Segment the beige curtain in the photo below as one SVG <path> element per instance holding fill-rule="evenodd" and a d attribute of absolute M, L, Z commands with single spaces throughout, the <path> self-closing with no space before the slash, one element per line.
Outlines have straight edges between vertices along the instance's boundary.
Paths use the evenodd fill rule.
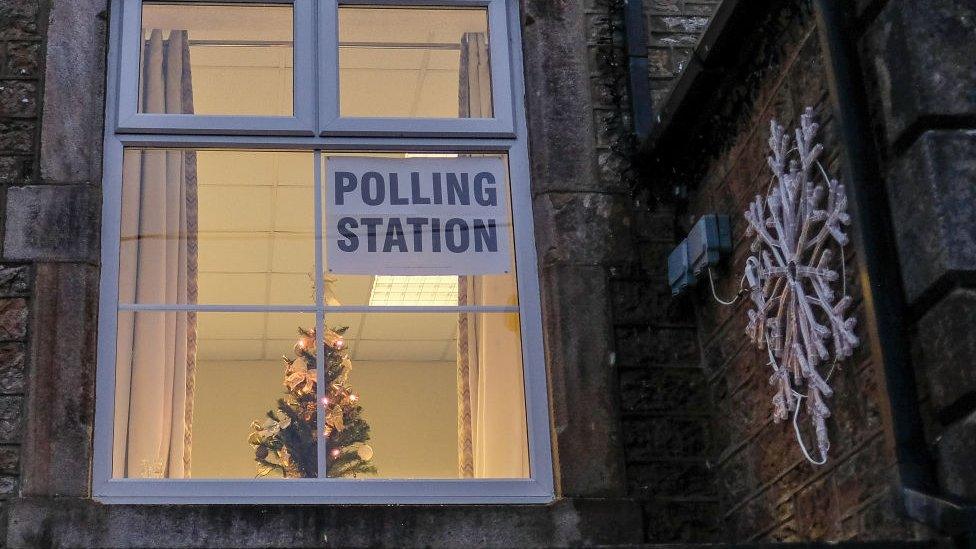
<path fill-rule="evenodd" d="M 119 314 L 114 458 L 113 471 L 115 477 L 143 478 L 152 477 L 180 478 L 189 476 L 193 385 L 196 349 L 196 313 L 166 311 Z M 191 304 L 196 303 L 197 233 L 196 161 L 194 152 L 169 150 L 126 151 L 123 172 L 124 183 L 121 228 L 119 303 L 148 303 Z M 141 98 L 144 112 L 167 113 L 193 113 L 187 31 L 173 30 L 164 41 L 162 31 L 155 29 L 145 44 Z"/>
<path fill-rule="evenodd" d="M 462 478 L 522 478 L 528 476 L 527 438 L 519 321 L 516 313 L 467 314 L 463 313 L 459 315 L 458 354 L 459 438 L 459 473 Z M 459 280 L 459 301 L 462 305 L 511 304 L 516 303 L 515 290 L 507 277 L 486 277 L 462 276 Z"/>
<path fill-rule="evenodd" d="M 527 438 L 522 373 L 520 336 L 517 314 L 469 314 L 461 313 L 458 319 L 458 438 L 459 476 L 463 478 L 519 478 L 528 476 Z M 488 46 L 487 36 L 482 33 L 465 33 L 461 42 L 459 101 L 459 115 L 463 118 L 492 117 Z M 507 277 L 493 277 L 459 276 L 459 305 L 516 303 L 515 291 Z"/>
<path fill-rule="evenodd" d="M 487 118 L 493 116 L 492 107 L 489 56 L 487 35 L 483 33 L 466 33 L 462 35 L 460 46 L 459 118 Z"/>

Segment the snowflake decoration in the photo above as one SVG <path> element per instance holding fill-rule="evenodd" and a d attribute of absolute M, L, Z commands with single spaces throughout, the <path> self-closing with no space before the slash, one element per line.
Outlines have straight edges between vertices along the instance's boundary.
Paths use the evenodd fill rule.
<path fill-rule="evenodd" d="M 771 121 L 769 166 L 774 174 L 767 197 L 757 196 L 744 215 L 749 225 L 745 236 L 755 236 L 744 272 L 754 309 L 748 311 L 749 321 L 746 332 L 758 348 L 767 350 L 773 370 L 769 383 L 777 388 L 773 400 L 775 422 L 787 420 L 792 411 L 795 430 L 804 453 L 813 463 L 824 463 L 829 449 L 826 420 L 830 413 L 825 401 L 833 392 L 820 368 L 851 356 L 859 341 L 854 332 L 855 318 L 847 316 L 851 302 L 840 274 L 831 267 L 837 255 L 843 268 L 843 248 L 849 241 L 843 227 L 850 223 L 844 186 L 829 177 L 819 161 L 824 146 L 814 142 L 820 126 L 814 122 L 813 108 L 807 108 L 801 117 L 800 126 L 792 137 L 775 120 Z M 796 420 L 803 398 L 815 429 L 821 461 L 811 459 L 799 435 Z M 843 288 L 839 296 L 832 288 L 839 280 Z M 805 394 L 799 392 L 805 384 Z"/>

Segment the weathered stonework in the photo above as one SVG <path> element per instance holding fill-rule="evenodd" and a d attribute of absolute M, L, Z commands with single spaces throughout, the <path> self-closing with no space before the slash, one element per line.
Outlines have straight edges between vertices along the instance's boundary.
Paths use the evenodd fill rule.
<path fill-rule="evenodd" d="M 891 0 L 881 11 L 868 34 L 865 45 L 865 62 L 876 75 L 878 84 L 877 91 L 887 139 L 890 143 L 901 142 L 904 147 L 911 144 L 906 139 L 914 140 L 915 136 L 905 136 L 905 132 L 917 132 L 944 124 L 947 117 L 971 118 L 976 109 L 976 71 L 970 51 L 959 45 L 971 42 L 976 32 L 976 6 L 971 2 L 952 0 L 934 0 L 923 2 L 907 0 Z"/>
<path fill-rule="evenodd" d="M 940 481 L 944 489 L 953 496 L 967 500 L 976 500 L 976 471 L 971 462 L 960 458 L 964 456 L 973 456 L 976 452 L 976 411 L 954 423 L 942 433 L 937 443 L 937 447 L 940 469 Z"/>
<path fill-rule="evenodd" d="M 746 252 L 738 213 L 767 184 L 765 134 L 769 117 L 790 125 L 805 105 L 815 105 L 828 138 L 828 170 L 841 174 L 822 52 L 807 0 L 774 3 L 734 44 L 739 64 L 710 75 L 714 86 L 689 109 L 671 143 L 656 143 L 656 164 L 643 166 L 630 126 L 622 0 L 521 0 L 530 158 L 559 501 L 545 506 L 150 506 L 97 504 L 89 498 L 94 397 L 99 221 L 107 0 L 11 0 L 0 3 L 0 184 L 5 194 L 0 299 L 0 545 L 9 546 L 433 546 L 568 546 L 676 541 L 906 540 L 932 535 L 900 517 L 888 399 L 878 354 L 866 344 L 834 377 L 831 463 L 815 469 L 798 454 L 790 425 L 772 425 L 764 357 L 744 343 L 744 308 L 717 308 L 703 288 L 681 300 L 671 299 L 664 272 L 666 255 L 699 213 L 731 213 L 736 241 L 732 265 L 740 265 Z M 858 0 L 855 5 L 865 58 L 880 87 L 873 92 L 894 219 L 907 221 L 897 233 L 909 295 L 921 297 L 913 339 L 928 402 L 938 415 L 929 419 L 943 487 L 952 494 L 973 498 L 971 380 L 971 289 L 963 284 L 972 271 L 971 211 L 954 204 L 972 203 L 972 131 L 958 130 L 973 121 L 973 65 L 958 55 L 974 21 L 969 3 L 938 0 L 930 8 L 905 0 Z M 656 109 L 666 104 L 720 0 L 644 0 L 652 99 Z M 634 206 L 629 187 L 639 178 L 690 186 L 687 203 L 649 210 Z M 848 282 L 862 328 L 872 322 L 861 303 L 859 257 L 848 255 Z M 734 276 L 722 276 L 717 291 L 728 297 L 736 291 Z"/>
<path fill-rule="evenodd" d="M 976 399 L 976 370 L 973 360 L 976 355 L 976 334 L 973 329 L 976 316 L 976 290 L 957 289 L 944 298 L 919 320 L 915 340 L 916 345 L 915 358 L 922 373 L 922 378 L 927 385 L 929 399 L 937 411 L 944 411 L 966 399 Z"/>
<path fill-rule="evenodd" d="M 915 302 L 931 288 L 945 285 L 948 278 L 967 272 L 976 273 L 976 208 L 972 207 L 976 200 L 976 131 L 931 131 L 922 135 L 892 167 L 888 187 L 906 293 L 909 302 Z"/>
<path fill-rule="evenodd" d="M 7 259 L 19 261 L 95 261 L 98 234 L 98 221 L 99 198 L 92 188 L 85 186 L 44 185 L 16 187 L 9 189 L 7 196 L 7 229 L 4 236 L 4 254 Z"/>
<path fill-rule="evenodd" d="M 675 80 L 686 68 L 695 46 L 706 28 L 712 13 L 721 2 L 720 0 L 646 0 L 644 4 L 648 34 L 648 58 L 650 85 L 652 92 L 651 105 L 661 105 L 665 103 Z"/>

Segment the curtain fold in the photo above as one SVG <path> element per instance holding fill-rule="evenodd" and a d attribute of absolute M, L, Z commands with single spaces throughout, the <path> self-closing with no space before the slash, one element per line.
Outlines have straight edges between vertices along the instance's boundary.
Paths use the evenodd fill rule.
<path fill-rule="evenodd" d="M 473 445 L 475 424 L 471 411 L 476 409 L 477 392 L 470 389 L 477 387 L 478 363 L 476 329 L 477 315 L 461 312 L 458 323 L 458 449 L 460 478 L 471 478 L 474 474 Z M 459 81 L 459 118 L 476 118 L 491 116 L 491 106 L 490 93 L 482 93 L 483 88 L 490 87 L 490 74 L 488 70 L 487 36 L 482 33 L 463 33 L 460 44 Z M 459 276 L 459 306 L 474 304 L 473 276 Z"/>
<path fill-rule="evenodd" d="M 528 476 L 527 437 L 519 324 L 517 314 L 484 314 L 460 313 L 458 323 L 457 377 L 458 391 L 458 438 L 459 478 L 522 478 Z M 490 79 L 487 36 L 483 33 L 465 33 L 461 39 L 459 102 L 459 116 L 463 118 L 483 118 L 492 116 Z M 461 306 L 505 303 L 516 304 L 517 300 L 510 282 L 504 277 L 459 276 L 458 302 Z"/>
<path fill-rule="evenodd" d="M 488 118 L 493 116 L 491 94 L 491 87 L 488 42 L 488 36 L 484 33 L 463 33 L 460 44 L 459 89 L 459 118 Z"/>
<path fill-rule="evenodd" d="M 112 476 L 134 478 L 176 478 L 189 477 L 194 369 L 196 362 L 196 316 L 194 312 L 170 311 L 119 314 L 118 328 L 115 439 Z M 123 165 L 124 186 L 122 204 L 119 293 L 119 303 L 195 304 L 197 296 L 197 191 L 196 158 L 193 151 L 163 150 L 127 151 Z M 145 113 L 193 113 L 187 31 L 173 30 L 164 41 L 162 31 L 154 28 L 144 45 L 141 99 Z"/>

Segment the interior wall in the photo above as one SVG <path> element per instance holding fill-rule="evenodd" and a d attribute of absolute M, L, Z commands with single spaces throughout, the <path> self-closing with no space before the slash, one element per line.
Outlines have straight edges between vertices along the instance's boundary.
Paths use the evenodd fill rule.
<path fill-rule="evenodd" d="M 381 478 L 456 478 L 458 470 L 456 364 L 452 362 L 376 362 L 354 361 L 349 384 L 359 396 L 366 420 L 371 428 L 370 446 L 374 449 L 374 463 Z M 253 478 L 256 473 L 253 449 L 247 441 L 252 421 L 261 420 L 283 394 L 283 366 L 280 360 L 259 361 L 199 361 L 195 385 L 192 460 L 192 478 Z"/>
<path fill-rule="evenodd" d="M 378 476 L 386 478 L 458 478 L 457 409 L 456 362 L 374 362 L 356 361 L 350 375 L 350 384 L 360 397 L 365 417 L 371 428 L 371 439 L 369 443 L 374 449 L 374 463 L 378 470 Z"/>
<path fill-rule="evenodd" d="M 252 421 L 263 421 L 267 413 L 283 395 L 283 363 L 279 360 L 260 361 L 199 361 L 197 365 L 193 409 L 191 478 L 254 478 L 257 471 L 253 447 L 247 442 Z"/>

